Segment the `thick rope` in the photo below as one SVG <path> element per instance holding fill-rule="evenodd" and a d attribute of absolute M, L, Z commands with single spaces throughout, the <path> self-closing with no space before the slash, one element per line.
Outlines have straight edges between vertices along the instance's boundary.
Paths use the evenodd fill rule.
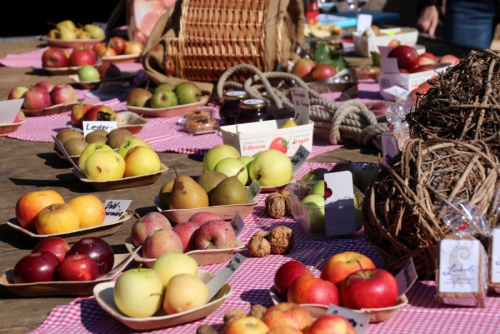
<path fill-rule="evenodd" d="M 281 72 L 262 72 L 255 67 L 247 64 L 241 64 L 226 70 L 221 77 L 215 91 L 221 100 L 225 89 L 237 89 L 246 91 L 253 98 L 264 98 L 262 90 L 265 90 L 266 96 L 278 110 L 284 109 L 294 111 L 294 105 L 283 92 L 272 86 L 269 80 L 293 80 L 297 86 L 304 89 L 308 92 L 310 100 L 310 117 L 315 123 L 315 132 L 328 133 L 332 144 L 339 144 L 344 143 L 348 140 L 354 140 L 360 145 L 367 146 L 371 144 L 381 150 L 380 138 L 382 133 L 389 130 L 385 117 L 377 117 L 361 102 L 354 100 L 347 101 L 339 106 L 335 103 L 327 100 L 308 86 L 303 80 L 289 73 Z M 227 79 L 239 70 L 245 70 L 256 73 L 242 84 Z"/>

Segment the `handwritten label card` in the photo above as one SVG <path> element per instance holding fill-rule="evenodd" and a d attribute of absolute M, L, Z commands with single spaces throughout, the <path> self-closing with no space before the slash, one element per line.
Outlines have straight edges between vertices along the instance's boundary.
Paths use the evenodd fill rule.
<path fill-rule="evenodd" d="M 354 201 L 354 192 L 352 179 L 352 175 L 350 171 L 343 171 L 341 172 L 328 173 L 324 175 L 325 186 L 331 190 L 331 196 L 325 199 L 325 220 L 326 236 L 338 236 L 352 234 L 356 233 L 356 225 Z"/>
<path fill-rule="evenodd" d="M 104 223 L 104 224 L 108 223 L 112 223 L 118 221 L 123 214 L 125 213 L 131 202 L 131 200 L 109 200 L 109 199 L 105 201 L 104 205 L 106 213 L 106 217 Z"/>
<path fill-rule="evenodd" d="M 291 159 L 292 165 L 292 174 L 294 174 L 307 159 L 310 153 L 303 145 L 300 145 L 299 147 Z"/>
<path fill-rule="evenodd" d="M 246 189 L 248 194 L 249 202 L 249 203 L 253 201 L 256 196 L 261 192 L 261 188 L 257 181 L 254 179 L 248 188 Z"/>
<path fill-rule="evenodd" d="M 399 148 L 397 138 L 391 133 L 382 133 L 381 137 L 382 149 L 384 163 L 388 163 L 387 162 L 388 157 L 389 159 L 395 156 L 399 153 Z"/>
<path fill-rule="evenodd" d="M 231 221 L 231 225 L 237 237 L 243 229 L 245 225 L 243 220 L 238 211 L 237 211 L 235 216 Z"/>
<path fill-rule="evenodd" d="M 500 283 L 500 229 L 496 227 L 493 231 L 492 241 L 491 254 L 491 282 L 494 283 Z"/>
<path fill-rule="evenodd" d="M 479 264 L 481 247 L 479 240 L 442 239 L 440 243 L 439 266 L 439 292 L 444 293 L 473 293 L 479 291 L 479 284 L 478 280 L 479 276 Z"/>
<path fill-rule="evenodd" d="M 395 276 L 396 281 L 398 285 L 398 299 L 404 294 L 408 292 L 417 280 L 418 276 L 414 264 L 412 257 L 405 265 L 401 271 Z"/>
<path fill-rule="evenodd" d="M 24 101 L 24 99 L 14 99 L 10 100 L 0 101 L 0 124 L 9 124 L 13 123 L 21 108 Z"/>
<path fill-rule="evenodd" d="M 357 334 L 364 334 L 368 326 L 370 318 L 367 314 L 355 312 L 349 309 L 336 305 L 330 304 L 325 314 L 336 314 L 341 316 L 347 319 L 351 324 L 354 328 Z"/>
<path fill-rule="evenodd" d="M 308 124 L 309 120 L 309 111 L 310 103 L 307 91 L 301 88 L 289 88 L 292 96 L 292 101 L 295 107 L 295 111 L 296 123 L 299 125 L 303 125 Z"/>
<path fill-rule="evenodd" d="M 108 133 L 114 129 L 117 129 L 117 122 L 107 121 L 85 121 L 84 120 L 83 125 L 84 136 L 96 130 L 104 130 Z"/>
<path fill-rule="evenodd" d="M 357 17 L 357 32 L 360 36 L 366 31 L 367 31 L 371 30 L 372 20 L 372 15 L 363 14 L 359 14 Z"/>
<path fill-rule="evenodd" d="M 209 302 L 218 292 L 221 289 L 231 276 L 241 265 L 246 259 L 242 254 L 237 253 L 219 273 L 209 281 L 206 285 L 209 293 L 208 295 L 207 302 Z"/>

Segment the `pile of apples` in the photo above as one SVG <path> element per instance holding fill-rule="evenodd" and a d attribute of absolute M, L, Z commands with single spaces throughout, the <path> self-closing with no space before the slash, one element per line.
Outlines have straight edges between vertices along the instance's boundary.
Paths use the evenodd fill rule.
<path fill-rule="evenodd" d="M 68 244 L 64 239 L 57 237 L 49 237 L 39 242 L 32 251 L 31 254 L 26 255 L 17 262 L 13 271 L 13 280 L 15 284 L 54 281 L 91 281 L 103 276 L 110 272 L 114 265 L 114 253 L 110 245 L 102 239 L 95 237 L 90 237 L 82 238 L 70 248 Z"/>
<path fill-rule="evenodd" d="M 53 190 L 42 190 L 27 193 L 20 197 L 15 205 L 16 217 L 21 227 L 27 230 L 41 235 L 56 234 L 100 225 L 104 222 L 106 214 L 104 206 L 100 199 L 91 194 L 83 195 L 72 198 L 67 204 L 60 194 Z"/>
<path fill-rule="evenodd" d="M 299 304 L 317 304 L 326 305 L 333 304 L 352 309 L 367 309 L 391 307 L 396 304 L 398 293 L 398 288 L 396 280 L 388 271 L 375 267 L 374 263 L 365 255 L 355 252 L 344 252 L 332 256 L 322 268 L 320 277 L 315 277 L 300 261 L 290 261 L 283 264 L 277 271 L 274 278 L 274 286 L 277 296 L 286 301 Z"/>
<path fill-rule="evenodd" d="M 71 124 L 75 127 L 82 129 L 83 127 L 83 121 L 116 121 L 116 114 L 114 110 L 106 106 L 100 105 L 95 105 L 88 103 L 84 104 L 77 104 L 73 106 L 70 114 L 71 120 Z"/>
<path fill-rule="evenodd" d="M 100 39 L 105 37 L 105 33 L 103 29 L 97 25 L 91 24 L 86 24 L 83 26 L 77 27 L 73 21 L 69 20 L 65 20 L 54 24 L 55 28 L 50 30 L 47 37 L 51 39 L 69 40 L 84 39 Z"/>
<path fill-rule="evenodd" d="M 208 295 L 208 289 L 205 284 L 198 276 L 198 264 L 193 258 L 186 254 L 180 253 L 168 253 L 158 258 L 150 268 L 137 268 L 128 270 L 122 273 L 115 283 L 113 295 L 116 306 L 124 315 L 134 318 L 143 318 L 152 316 L 161 308 L 169 315 L 187 311 L 203 306 L 207 303 Z"/>
<path fill-rule="evenodd" d="M 400 45 L 393 48 L 387 55 L 388 58 L 396 58 L 397 60 L 399 71 L 401 73 L 414 73 L 432 70 L 434 70 L 443 66 L 443 64 L 450 64 L 455 65 L 459 61 L 456 56 L 449 54 L 442 56 L 438 63 L 436 56 L 429 52 L 425 52 L 419 56 L 417 50 L 410 46 L 404 45 Z"/>
<path fill-rule="evenodd" d="M 330 65 L 326 64 L 317 64 L 313 59 L 303 58 L 296 61 L 290 73 L 298 77 L 306 82 L 311 82 L 323 80 L 327 79 L 337 74 L 336 68 Z"/>
<path fill-rule="evenodd" d="M 173 107 L 180 105 L 190 104 L 199 102 L 202 92 L 197 85 L 191 82 L 183 82 L 174 86 L 167 83 L 157 86 L 153 92 L 145 88 L 137 87 L 131 90 L 128 94 L 126 100 L 127 106 L 150 108 L 166 108 Z"/>
<path fill-rule="evenodd" d="M 96 57 L 95 53 L 91 50 L 83 46 L 79 48 L 74 48 L 72 52 L 69 52 L 67 49 L 55 47 L 51 47 L 44 51 L 42 55 L 42 66 L 45 68 L 57 68 L 78 67 L 86 65 L 92 65 L 92 66 L 96 64 Z"/>
<path fill-rule="evenodd" d="M 123 38 L 119 36 L 114 36 L 110 38 L 108 43 L 104 42 L 100 42 L 95 44 L 92 49 L 97 57 L 111 57 L 119 55 L 140 55 L 143 51 L 144 47 L 142 43 L 137 41 L 127 41 Z"/>
<path fill-rule="evenodd" d="M 67 84 L 62 84 L 56 85 L 46 81 L 40 81 L 30 88 L 23 86 L 18 86 L 14 88 L 9 92 L 8 99 L 24 99 L 23 108 L 27 110 L 38 110 L 56 105 L 73 103 L 78 101 L 77 94 L 73 87 Z"/>
<path fill-rule="evenodd" d="M 142 254 L 144 258 L 156 259 L 165 254 L 173 252 L 176 253 L 185 253 L 194 250 L 221 249 L 235 248 L 237 245 L 237 239 L 230 222 L 223 220 L 215 214 L 208 212 L 199 212 L 195 214 L 186 222 L 179 222 L 173 228 L 167 218 L 160 213 L 156 212 L 150 212 L 133 224 L 130 236 L 132 243 L 137 247 L 142 246 Z"/>
<path fill-rule="evenodd" d="M 119 78 L 123 75 L 121 71 L 114 63 L 104 63 L 96 67 L 96 66 L 89 65 L 85 65 L 78 69 L 77 75 L 80 82 L 95 81 L 105 79 L 112 79 Z"/>

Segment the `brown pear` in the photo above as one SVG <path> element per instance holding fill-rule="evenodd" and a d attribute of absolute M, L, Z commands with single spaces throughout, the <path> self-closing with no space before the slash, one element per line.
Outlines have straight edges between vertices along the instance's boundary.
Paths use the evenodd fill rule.
<path fill-rule="evenodd" d="M 175 179 L 172 190 L 170 194 L 169 203 L 169 209 L 187 209 L 205 207 L 209 207 L 209 201 L 208 196 L 204 189 L 192 178 L 188 176 L 184 175 L 180 175 Z"/>
<path fill-rule="evenodd" d="M 235 176 L 228 177 L 220 182 L 211 192 L 210 201 L 211 205 L 223 205 L 244 204 L 248 203 L 249 200 L 247 191 L 244 186 L 237 177 L 237 175 L 245 170 L 244 166 Z"/>
<path fill-rule="evenodd" d="M 171 180 L 164 184 L 160 190 L 159 195 L 159 201 L 162 208 L 166 210 L 169 209 L 169 202 L 170 194 L 172 191 L 173 186 L 175 179 Z"/>

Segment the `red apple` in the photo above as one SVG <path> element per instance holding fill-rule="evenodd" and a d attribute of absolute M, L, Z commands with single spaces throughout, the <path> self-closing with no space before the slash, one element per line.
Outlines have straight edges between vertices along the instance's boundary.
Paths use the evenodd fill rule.
<path fill-rule="evenodd" d="M 60 203 L 64 203 L 64 200 L 60 194 L 53 190 L 43 190 L 26 193 L 17 200 L 15 211 L 17 219 L 22 228 L 35 232 L 35 226 L 36 218 L 39 212 L 46 207 L 52 204 Z"/>
<path fill-rule="evenodd" d="M 71 114 L 71 121 L 72 125 L 76 127 L 81 128 L 84 126 L 82 124 L 83 120 L 83 116 L 89 109 L 93 107 L 93 104 L 76 104 L 72 107 Z"/>
<path fill-rule="evenodd" d="M 49 107 L 53 104 L 52 103 L 51 98 L 49 93 L 46 89 L 35 87 L 33 87 L 26 91 L 23 96 L 24 100 L 23 104 L 23 108 L 29 110 L 37 110 Z"/>
<path fill-rule="evenodd" d="M 165 216 L 158 212 L 151 212 L 134 222 L 131 231 L 131 235 L 130 235 L 132 243 L 137 247 L 143 244 L 146 239 L 148 235 L 157 230 L 162 229 L 172 229 L 171 225 L 169 221 Z"/>
<path fill-rule="evenodd" d="M 304 333 L 300 330 L 299 330 L 287 325 L 280 325 L 276 327 L 275 327 L 266 333 L 267 334 L 302 334 Z"/>
<path fill-rule="evenodd" d="M 117 55 L 121 55 L 123 52 L 124 51 L 126 42 L 122 37 L 118 36 L 114 36 L 110 38 L 109 44 L 110 48 L 114 49 L 114 50 Z"/>
<path fill-rule="evenodd" d="M 312 315 L 303 307 L 294 303 L 288 302 L 283 302 L 276 305 L 271 306 L 265 313 L 262 319 L 270 329 L 280 326 L 285 325 L 302 331 L 313 323 Z"/>
<path fill-rule="evenodd" d="M 442 65 L 433 63 L 434 64 L 430 64 L 418 65 L 410 72 L 413 73 L 423 72 L 426 71 L 435 70 L 441 67 L 442 67 Z"/>
<path fill-rule="evenodd" d="M 434 54 L 433 54 L 429 52 L 425 52 L 420 55 L 420 57 L 430 58 L 429 59 L 433 60 L 434 63 L 438 61 L 435 60 L 437 60 Z"/>
<path fill-rule="evenodd" d="M 394 306 L 396 302 L 398 294 L 398 288 L 396 280 L 392 274 L 385 270 L 381 269 L 361 269 L 347 276 L 343 282 L 340 289 L 341 301 L 343 307 L 354 309 L 373 308 L 381 308 Z"/>
<path fill-rule="evenodd" d="M 292 74 L 302 79 L 302 80 L 306 80 L 306 78 L 312 70 L 316 65 L 316 64 L 313 60 L 305 58 L 296 61 L 291 71 L 291 75 Z"/>
<path fill-rule="evenodd" d="M 441 63 L 451 64 L 455 65 L 459 63 L 460 61 L 456 56 L 449 54 L 442 56 L 439 61 Z"/>
<path fill-rule="evenodd" d="M 405 45 L 399 45 L 392 49 L 387 56 L 389 58 L 397 58 L 398 68 L 403 68 L 411 72 L 416 65 L 417 67 L 419 56 L 415 48 Z"/>
<path fill-rule="evenodd" d="M 50 82 L 46 81 L 40 81 L 33 86 L 36 87 L 43 88 L 45 89 L 50 93 L 56 85 Z"/>
<path fill-rule="evenodd" d="M 68 58 L 64 50 L 65 49 L 57 48 L 48 48 L 42 55 L 42 66 L 48 68 L 55 68 L 68 67 L 69 63 Z"/>
<path fill-rule="evenodd" d="M 221 218 L 217 215 L 215 213 L 209 212 L 197 212 L 189 218 L 188 222 L 193 222 L 199 225 L 200 226 L 207 222 L 207 221 L 214 220 L 220 220 Z"/>
<path fill-rule="evenodd" d="M 121 78 L 121 71 L 115 64 L 108 62 L 109 63 L 104 63 L 98 66 L 97 69 L 101 79 Z"/>
<path fill-rule="evenodd" d="M 55 271 L 60 262 L 56 255 L 47 251 L 42 251 L 35 253 L 29 254 L 20 259 L 16 264 L 13 271 L 13 280 L 15 284 L 53 281 L 55 278 Z"/>
<path fill-rule="evenodd" d="M 321 316 L 309 327 L 307 329 L 303 334 L 323 334 L 327 333 L 344 334 L 356 334 L 355 330 L 351 323 L 345 318 L 339 315 L 333 314 L 329 314 Z"/>
<path fill-rule="evenodd" d="M 329 281 L 335 284 L 339 289 L 343 280 L 350 274 L 362 268 L 369 269 L 376 268 L 370 258 L 360 253 L 348 251 L 340 253 L 334 255 L 326 262 L 321 271 L 321 278 Z"/>
<path fill-rule="evenodd" d="M 218 249 L 233 248 L 237 246 L 236 237 L 235 233 L 230 223 L 230 222 L 222 220 L 210 220 L 201 226 L 197 233 L 195 238 L 196 248 L 201 250 L 208 249 Z"/>
<path fill-rule="evenodd" d="M 52 253 L 57 256 L 57 257 L 61 262 L 65 257 L 70 248 L 66 240 L 59 237 L 49 237 L 42 240 L 33 248 L 32 253 L 40 252 L 43 251 L 47 251 Z"/>
<path fill-rule="evenodd" d="M 182 253 L 183 245 L 181 240 L 179 236 L 171 229 L 164 228 L 155 231 L 148 235 L 142 246 L 142 256 L 146 258 L 157 258 L 163 255 L 168 253 L 175 252 Z"/>
<path fill-rule="evenodd" d="M 83 121 L 115 121 L 116 119 L 116 114 L 113 109 L 103 105 L 97 105 L 87 110 L 87 111 L 83 116 Z"/>
<path fill-rule="evenodd" d="M 96 60 L 94 55 L 90 50 L 86 49 L 81 49 L 79 50 L 73 50 L 69 59 L 69 66 L 79 66 L 90 65 L 94 65 Z"/>
<path fill-rule="evenodd" d="M 72 246 L 69 251 L 67 255 L 78 254 L 83 254 L 87 255 L 95 261 L 97 265 L 98 269 L 98 277 L 102 276 L 108 273 L 113 268 L 114 264 L 114 254 L 113 250 L 109 244 L 104 240 L 100 238 L 96 237 L 86 237 L 81 239 Z"/>
<path fill-rule="evenodd" d="M 402 74 L 408 74 L 411 73 L 407 70 L 403 68 L 398 68 L 399 73 Z"/>
<path fill-rule="evenodd" d="M 14 99 L 18 99 L 22 98 L 25 92 L 29 90 L 29 88 L 22 86 L 17 86 L 10 91 L 8 97 L 9 100 Z"/>
<path fill-rule="evenodd" d="M 338 288 L 331 282 L 315 277 L 311 273 L 307 273 L 294 280 L 289 289 L 287 295 L 287 301 L 299 304 L 315 304 L 328 305 L 330 304 L 339 305 L 339 295 Z"/>
<path fill-rule="evenodd" d="M 436 63 L 436 61 L 432 59 L 427 57 L 419 56 L 418 62 L 417 66 L 423 65 L 434 64 Z"/>
<path fill-rule="evenodd" d="M 387 109 L 386 104 L 383 102 L 377 102 L 373 104 L 372 104 L 370 108 L 368 109 L 374 112 L 375 116 L 379 116 L 386 115 Z"/>
<path fill-rule="evenodd" d="M 309 272 L 305 265 L 298 261 L 289 261 L 280 266 L 275 275 L 274 280 L 274 286 L 276 293 L 282 300 L 286 300 L 288 291 L 289 288 L 295 279 Z"/>
<path fill-rule="evenodd" d="M 59 84 L 54 87 L 50 93 L 50 97 L 53 105 L 66 104 L 70 103 L 77 102 L 78 100 L 76 93 L 76 92 L 73 87 L 68 84 Z"/>
<path fill-rule="evenodd" d="M 196 233 L 200 226 L 193 222 L 184 222 L 176 225 L 172 230 L 178 235 L 182 242 L 183 246 L 183 252 L 185 253 L 196 249 L 196 245 L 195 241 Z"/>
<path fill-rule="evenodd" d="M 429 90 L 430 86 L 430 85 L 426 80 L 425 82 L 421 84 L 410 92 L 409 97 L 415 104 L 417 101 L 418 96 L 417 93 L 424 94 Z"/>
<path fill-rule="evenodd" d="M 73 254 L 67 256 L 59 265 L 57 268 L 57 278 L 62 281 L 88 281 L 95 280 L 98 276 L 98 267 L 95 261 L 89 256 L 85 254 Z"/>
<path fill-rule="evenodd" d="M 336 69 L 333 66 L 325 64 L 319 64 L 321 65 L 317 65 L 311 70 L 310 75 L 310 81 L 318 81 L 327 79 L 333 76 L 337 73 Z"/>

